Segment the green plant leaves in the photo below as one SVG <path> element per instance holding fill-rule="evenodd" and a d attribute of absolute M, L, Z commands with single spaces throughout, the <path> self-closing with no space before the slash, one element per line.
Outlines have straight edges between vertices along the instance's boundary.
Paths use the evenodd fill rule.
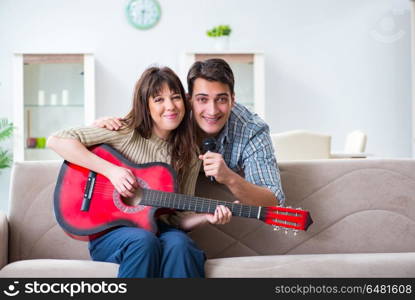
<path fill-rule="evenodd" d="M 0 119 L 0 141 L 3 141 L 11 137 L 14 129 L 13 123 L 9 122 L 7 119 L 3 118 L 4 119 Z M 2 169 L 10 167 L 12 162 L 12 157 L 11 153 L 8 152 L 8 150 L 2 149 L 0 146 L 0 169 Z"/>
<path fill-rule="evenodd" d="M 8 138 L 12 135 L 14 127 L 12 123 L 7 120 L 8 119 L 2 118 L 4 119 L 0 119 L 0 141 L 4 140 Z"/>
<path fill-rule="evenodd" d="M 12 161 L 12 157 L 10 153 L 6 150 L 0 149 L 0 169 L 9 168 L 11 165 Z"/>
<path fill-rule="evenodd" d="M 215 37 L 226 36 L 230 35 L 231 31 L 232 31 L 229 25 L 219 25 L 217 26 L 216 26 L 206 32 L 207 36 L 211 37 Z"/>

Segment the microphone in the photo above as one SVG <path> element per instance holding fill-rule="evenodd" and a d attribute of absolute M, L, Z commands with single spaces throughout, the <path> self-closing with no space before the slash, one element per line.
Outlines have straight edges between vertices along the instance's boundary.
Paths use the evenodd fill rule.
<path fill-rule="evenodd" d="M 203 140 L 202 144 L 204 153 L 209 152 L 207 151 L 214 152 L 215 152 L 216 146 L 216 140 L 213 138 L 207 138 Z M 208 176 L 208 178 L 211 182 L 215 182 L 215 178 L 212 176 Z"/>

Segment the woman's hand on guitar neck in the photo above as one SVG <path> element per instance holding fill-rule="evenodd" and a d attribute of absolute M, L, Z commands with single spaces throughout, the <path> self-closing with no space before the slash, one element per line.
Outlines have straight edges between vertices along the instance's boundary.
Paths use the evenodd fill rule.
<path fill-rule="evenodd" d="M 191 214 L 182 218 L 179 227 L 184 230 L 189 231 L 200 225 L 208 223 L 215 224 L 225 224 L 230 222 L 232 215 L 231 211 L 226 207 L 220 204 L 215 210 L 214 214 L 206 213 L 199 213 Z M 238 201 L 234 201 L 234 203 L 241 203 Z"/>
<path fill-rule="evenodd" d="M 138 184 L 136 178 L 131 170 L 114 165 L 105 176 L 111 181 L 117 191 L 124 197 L 129 198 L 134 196 L 134 191 L 138 188 Z"/>
<path fill-rule="evenodd" d="M 215 210 L 214 214 L 206 214 L 206 220 L 211 224 L 226 224 L 230 222 L 232 215 L 231 211 L 226 207 L 222 205 L 218 205 Z"/>
<path fill-rule="evenodd" d="M 230 209 L 225 206 L 221 205 L 218 205 L 215 210 L 214 214 L 206 214 L 206 219 L 209 223 L 214 224 L 226 224 L 230 222 L 232 215 L 232 211 L 231 213 Z M 239 203 L 241 202 L 237 200 L 233 202 L 235 203 Z"/>

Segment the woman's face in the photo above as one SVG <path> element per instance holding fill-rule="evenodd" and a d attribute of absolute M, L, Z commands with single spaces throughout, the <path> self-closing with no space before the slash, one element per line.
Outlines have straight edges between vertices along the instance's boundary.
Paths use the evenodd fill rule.
<path fill-rule="evenodd" d="M 170 90 L 167 84 L 164 84 L 160 93 L 160 94 L 154 97 L 150 97 L 149 102 L 149 108 L 151 117 L 153 121 L 153 125 L 152 132 L 162 139 L 166 139 L 173 130 L 177 128 L 183 119 L 185 113 L 185 109 L 184 100 L 180 94 Z"/>

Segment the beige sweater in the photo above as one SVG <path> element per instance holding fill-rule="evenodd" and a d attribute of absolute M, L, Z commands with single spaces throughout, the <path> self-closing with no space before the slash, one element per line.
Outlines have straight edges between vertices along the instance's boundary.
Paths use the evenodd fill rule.
<path fill-rule="evenodd" d="M 135 131 L 126 129 L 118 131 L 111 131 L 103 128 L 87 127 L 80 127 L 59 131 L 53 134 L 53 136 L 64 138 L 69 138 L 78 140 L 87 147 L 103 143 L 110 145 L 119 152 L 127 159 L 134 163 L 140 164 L 152 162 L 158 162 L 171 163 L 171 158 L 168 152 L 168 143 L 154 135 L 149 139 L 145 139 Z M 194 161 L 185 173 L 184 180 L 180 186 L 180 193 L 190 195 L 194 195 L 197 177 L 201 164 L 195 152 Z M 176 212 L 176 214 L 168 216 L 159 216 L 163 221 L 171 225 L 177 226 L 180 219 L 186 214 Z"/>

